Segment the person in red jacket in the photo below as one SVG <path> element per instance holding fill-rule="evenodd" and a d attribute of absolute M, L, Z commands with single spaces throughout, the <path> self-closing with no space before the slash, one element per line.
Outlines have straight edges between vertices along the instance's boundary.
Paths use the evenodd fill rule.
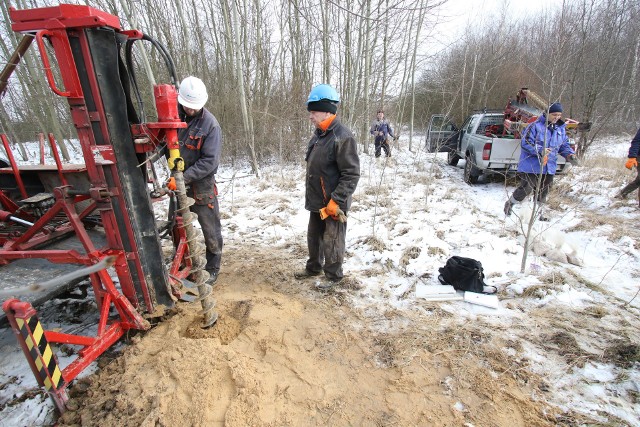
<path fill-rule="evenodd" d="M 637 177 L 631 182 L 624 187 L 615 197 L 619 199 L 624 199 L 632 192 L 637 189 L 640 189 L 640 170 L 638 167 L 638 157 L 640 154 L 640 130 L 639 128 L 634 138 L 632 139 L 628 154 L 628 158 L 625 164 L 625 167 L 630 170 L 636 168 L 637 173 Z M 640 191 L 639 193 L 639 204 L 640 202 Z"/>

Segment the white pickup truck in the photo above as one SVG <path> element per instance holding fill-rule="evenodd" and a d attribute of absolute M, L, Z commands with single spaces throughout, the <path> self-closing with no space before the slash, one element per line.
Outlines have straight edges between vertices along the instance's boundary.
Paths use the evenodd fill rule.
<path fill-rule="evenodd" d="M 462 157 L 466 160 L 464 171 L 464 181 L 469 184 L 475 184 L 482 174 L 497 173 L 504 174 L 517 172 L 521 149 L 521 139 L 516 139 L 511 136 L 494 136 L 501 135 L 504 124 L 504 112 L 482 112 L 473 114 L 467 118 L 460 128 L 456 149 L 448 152 L 448 163 L 454 167 Z M 562 173 L 566 165 L 566 161 L 562 156 L 558 156 L 558 168 L 556 173 Z"/>

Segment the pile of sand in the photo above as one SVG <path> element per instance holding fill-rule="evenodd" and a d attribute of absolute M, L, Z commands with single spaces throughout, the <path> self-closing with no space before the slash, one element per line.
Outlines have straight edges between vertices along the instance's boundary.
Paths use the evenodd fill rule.
<path fill-rule="evenodd" d="M 215 327 L 206 331 L 200 329 L 199 303 L 179 303 L 173 315 L 148 332 L 135 336 L 121 354 L 88 379 L 77 383 L 71 390 L 70 410 L 60 419 L 60 424 L 141 426 L 384 425 L 420 425 L 461 426 L 466 422 L 479 426 L 533 426 L 554 425 L 553 412 L 545 404 L 530 399 L 539 382 L 503 355 L 495 338 L 469 328 L 457 329 L 443 327 L 445 315 L 438 315 L 436 304 L 431 316 L 392 312 L 366 315 L 348 305 L 349 288 L 327 293 L 316 291 L 310 283 L 295 281 L 292 276 L 294 263 L 286 261 L 290 254 L 271 248 L 263 254 L 243 248 L 225 248 L 225 262 L 215 291 L 220 319 Z"/>

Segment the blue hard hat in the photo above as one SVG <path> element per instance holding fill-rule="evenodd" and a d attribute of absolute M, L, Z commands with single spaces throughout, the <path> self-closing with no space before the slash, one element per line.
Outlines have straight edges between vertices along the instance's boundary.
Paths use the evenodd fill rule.
<path fill-rule="evenodd" d="M 307 100 L 307 104 L 324 100 L 329 101 L 336 103 L 340 103 L 340 98 L 338 93 L 331 85 L 327 84 L 320 84 L 312 88 L 312 89 Z"/>

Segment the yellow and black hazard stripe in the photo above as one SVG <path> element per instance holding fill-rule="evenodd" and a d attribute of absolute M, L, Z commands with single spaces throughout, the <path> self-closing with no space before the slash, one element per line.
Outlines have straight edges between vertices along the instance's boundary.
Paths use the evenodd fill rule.
<path fill-rule="evenodd" d="M 40 384 L 45 387 L 47 392 L 53 391 L 58 389 L 64 385 L 64 383 L 57 359 L 52 349 L 45 336 L 44 331 L 38 317 L 35 315 L 27 319 L 15 318 L 21 337 L 24 341 L 29 351 L 29 355 L 37 369 L 37 379 Z"/>

